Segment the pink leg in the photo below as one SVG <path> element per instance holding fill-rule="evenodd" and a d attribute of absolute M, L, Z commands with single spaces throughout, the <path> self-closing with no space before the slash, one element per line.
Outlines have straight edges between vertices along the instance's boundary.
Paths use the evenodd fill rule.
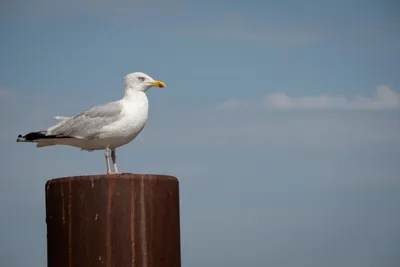
<path fill-rule="evenodd" d="M 115 148 L 111 150 L 111 156 L 113 164 L 114 172 L 114 173 L 118 174 L 119 173 L 118 170 L 116 160 L 116 150 Z"/>
<path fill-rule="evenodd" d="M 105 156 L 106 162 L 107 174 L 111 174 L 111 172 L 109 158 L 108 148 L 106 149 L 105 150 Z"/>

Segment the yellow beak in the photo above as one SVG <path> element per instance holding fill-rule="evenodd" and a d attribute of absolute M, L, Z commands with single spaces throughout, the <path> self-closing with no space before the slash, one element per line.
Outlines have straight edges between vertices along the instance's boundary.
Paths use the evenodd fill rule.
<path fill-rule="evenodd" d="M 161 81 L 156 80 L 150 83 L 152 86 L 156 86 L 162 88 L 166 87 L 165 83 Z"/>

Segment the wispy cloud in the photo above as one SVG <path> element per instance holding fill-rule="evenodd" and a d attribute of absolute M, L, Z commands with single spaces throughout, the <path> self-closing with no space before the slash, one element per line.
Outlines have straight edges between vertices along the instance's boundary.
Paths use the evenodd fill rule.
<path fill-rule="evenodd" d="M 365 109 L 369 110 L 382 109 L 396 109 L 400 108 L 400 99 L 398 94 L 392 90 L 389 86 L 383 85 L 377 87 L 374 97 L 359 96 L 354 99 L 350 99 L 344 96 L 332 96 L 326 95 L 302 97 L 291 97 L 284 93 L 275 93 L 266 95 L 264 101 L 264 107 L 271 109 L 287 110 L 300 109 L 311 110 L 330 109 L 352 109 L 356 110 Z"/>
<path fill-rule="evenodd" d="M 400 94 L 396 92 L 386 85 L 381 85 L 377 87 L 374 95 L 370 97 L 364 96 L 358 96 L 352 99 L 345 96 L 324 95 L 314 96 L 294 97 L 284 93 L 274 93 L 266 94 L 261 103 L 256 103 L 244 100 L 236 99 L 230 99 L 216 106 L 216 110 L 231 110 L 255 108 L 262 108 L 278 110 L 371 110 L 394 109 L 400 109 Z"/>

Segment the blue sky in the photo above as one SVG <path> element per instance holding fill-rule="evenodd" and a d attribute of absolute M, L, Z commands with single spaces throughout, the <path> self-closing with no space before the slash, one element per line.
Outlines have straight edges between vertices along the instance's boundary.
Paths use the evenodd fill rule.
<path fill-rule="evenodd" d="M 46 237 L 44 219 L 44 182 L 51 178 L 105 172 L 103 152 L 89 153 L 66 147 L 36 148 L 32 145 L 14 143 L 17 134 L 43 129 L 54 123 L 56 115 L 73 115 L 94 105 L 121 98 L 123 91 L 123 78 L 128 72 L 142 71 L 168 84 L 166 90 L 149 90 L 150 117 L 145 129 L 133 143 L 118 150 L 119 169 L 124 172 L 172 174 L 181 180 L 182 266 L 350 266 L 399 266 L 400 214 L 398 207 L 400 192 L 400 4 L 395 1 L 199 1 L 82 1 L 18 0 L 0 2 L 0 122 L 3 126 L 0 135 L 1 155 L 0 220 L 0 263 L 5 266 L 44 266 L 46 261 Z"/>

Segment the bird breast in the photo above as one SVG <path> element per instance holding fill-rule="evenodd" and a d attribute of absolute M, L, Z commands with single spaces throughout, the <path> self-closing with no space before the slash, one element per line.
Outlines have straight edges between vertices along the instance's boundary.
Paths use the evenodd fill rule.
<path fill-rule="evenodd" d="M 103 137 L 107 137 L 120 138 L 129 141 L 136 137 L 143 128 L 146 123 L 148 116 L 148 103 L 147 98 L 142 98 L 144 96 L 140 95 L 134 99 L 125 99 L 121 100 L 122 110 L 119 119 L 110 125 L 106 126 Z"/>

